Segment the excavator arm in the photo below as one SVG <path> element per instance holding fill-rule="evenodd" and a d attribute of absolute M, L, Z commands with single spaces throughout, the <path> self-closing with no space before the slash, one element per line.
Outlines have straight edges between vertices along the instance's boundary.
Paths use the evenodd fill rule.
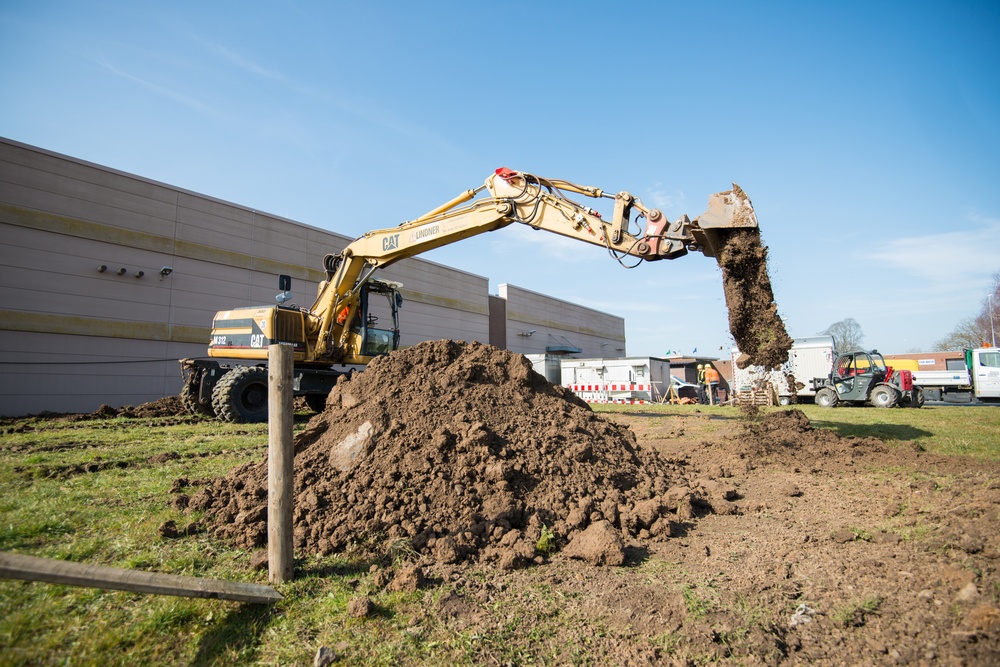
<path fill-rule="evenodd" d="M 619 260 L 627 256 L 647 261 L 677 258 L 695 250 L 716 258 L 728 229 L 758 226 L 750 199 L 735 183 L 732 190 L 711 195 L 707 212 L 692 221 L 686 214 L 671 223 L 658 209 L 649 209 L 627 191 L 611 196 L 600 189 L 501 168 L 487 178 L 483 186 L 467 191 L 418 218 L 395 227 L 371 231 L 349 244 L 341 253 L 325 258 L 326 279 L 320 286 L 317 298 L 311 309 L 308 327 L 317 334 L 311 358 L 340 361 L 349 355 L 350 325 L 360 303 L 360 291 L 376 270 L 439 247 L 517 223 L 604 247 Z M 567 192 L 594 198 L 614 199 L 613 219 L 607 221 L 595 210 L 569 199 Z"/>

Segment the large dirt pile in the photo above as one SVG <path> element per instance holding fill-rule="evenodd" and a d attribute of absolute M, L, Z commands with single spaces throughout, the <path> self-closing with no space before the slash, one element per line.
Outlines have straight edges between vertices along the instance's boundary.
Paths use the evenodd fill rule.
<path fill-rule="evenodd" d="M 767 249 L 761 242 L 759 230 L 754 228 L 732 230 L 726 237 L 724 245 L 717 258 L 723 273 L 724 291 L 729 316 L 730 330 L 743 356 L 737 362 L 740 368 L 756 365 L 772 368 L 777 368 L 788 360 L 788 354 L 793 342 L 778 313 L 769 276 L 767 272 Z"/>
<path fill-rule="evenodd" d="M 338 382 L 325 408 L 296 439 L 294 541 L 298 551 L 325 554 L 368 543 L 375 545 L 407 540 L 414 550 L 434 562 L 486 561 L 508 569 L 528 564 L 558 543 L 566 554 L 597 564 L 622 563 L 630 539 L 666 539 L 678 520 L 691 520 L 693 496 L 676 465 L 651 451 L 638 448 L 632 431 L 600 418 L 570 392 L 548 383 L 523 356 L 478 343 L 435 340 L 374 360 L 364 372 Z M 216 534 L 249 548 L 265 545 L 267 469 L 263 462 L 238 468 L 191 497 L 190 509 L 206 509 L 206 521 Z"/>

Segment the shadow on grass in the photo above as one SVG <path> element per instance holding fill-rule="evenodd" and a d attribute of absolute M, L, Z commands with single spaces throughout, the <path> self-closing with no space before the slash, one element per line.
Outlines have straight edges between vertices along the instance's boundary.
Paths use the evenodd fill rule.
<path fill-rule="evenodd" d="M 271 606 L 258 604 L 242 604 L 238 609 L 233 611 L 202 636 L 197 652 L 191 664 L 198 666 L 238 664 L 248 664 L 253 662 L 267 626 L 273 614 Z"/>
<path fill-rule="evenodd" d="M 655 418 L 672 417 L 684 419 L 693 418 L 707 418 L 711 420 L 734 420 L 740 417 L 736 414 L 713 414 L 711 410 L 715 409 L 711 406 L 697 406 L 699 407 L 688 413 L 675 413 L 637 412 L 604 410 L 600 413 L 609 414 L 619 414 L 627 416 L 645 418 Z"/>
<path fill-rule="evenodd" d="M 841 423 L 816 419 L 810 420 L 814 427 L 831 430 L 843 437 L 856 437 L 860 438 L 875 437 L 884 440 L 893 440 L 914 441 L 932 436 L 932 432 L 904 424 L 859 424 Z"/>
<path fill-rule="evenodd" d="M 388 559 L 372 557 L 367 559 L 350 560 L 331 563 L 307 563 L 300 560 L 295 563 L 296 578 L 340 576 L 359 576 L 369 573 L 373 564 L 383 568 L 392 561 Z"/>

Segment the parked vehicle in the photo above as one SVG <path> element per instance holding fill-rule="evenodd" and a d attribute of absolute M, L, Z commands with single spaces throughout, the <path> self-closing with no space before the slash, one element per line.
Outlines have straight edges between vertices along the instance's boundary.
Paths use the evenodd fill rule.
<path fill-rule="evenodd" d="M 698 399 L 698 387 L 694 384 L 686 382 L 675 376 L 670 376 L 671 385 L 675 392 L 677 398 L 688 398 L 696 400 Z"/>
<path fill-rule="evenodd" d="M 977 399 L 986 402 L 1000 402 L 1000 348 L 977 348 L 965 350 L 965 360 L 966 368 L 962 370 L 926 371 L 917 370 L 913 372 L 914 380 L 923 390 L 926 398 L 930 400 L 946 400 L 950 397 L 966 400 Z"/>
<path fill-rule="evenodd" d="M 913 381 L 913 372 L 908 370 L 896 370 L 887 366 L 885 360 L 877 350 L 850 353 L 839 356 L 828 377 L 814 379 L 812 383 L 815 390 L 815 403 L 823 407 L 834 407 L 839 404 L 854 405 L 868 404 L 881 408 L 889 408 L 898 404 L 913 407 L 922 407 L 924 403 L 923 391 Z"/>

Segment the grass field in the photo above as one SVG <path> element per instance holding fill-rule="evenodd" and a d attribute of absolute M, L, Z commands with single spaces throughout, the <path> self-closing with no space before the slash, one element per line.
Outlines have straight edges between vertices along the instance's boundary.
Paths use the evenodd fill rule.
<path fill-rule="evenodd" d="M 428 599 L 446 592 L 441 586 L 412 593 L 390 592 L 374 586 L 367 561 L 340 557 L 297 562 L 296 580 L 279 588 L 286 598 L 272 607 L 146 595 L 16 581 L 0 580 L 0 665 L 53 664 L 310 664 L 317 645 L 327 645 L 363 664 L 477 664 L 485 647 L 502 654 L 510 637 L 463 634 L 445 626 L 424 611 Z M 168 519 L 183 527 L 199 518 L 172 507 L 170 488 L 178 478 L 203 479 L 222 475 L 240 463 L 265 457 L 267 425 L 230 425 L 184 418 L 116 419 L 87 421 L 5 420 L 0 426 L 0 551 L 175 574 L 266 583 L 266 573 L 249 570 L 249 553 L 228 546 L 203 533 L 182 539 L 162 539 L 157 528 Z M 814 425 L 850 436 L 877 436 L 890 442 L 914 441 L 928 451 L 947 455 L 999 460 L 1000 407 L 926 407 L 922 409 L 802 408 Z M 733 408 L 645 405 L 641 406 L 594 406 L 598 412 L 637 412 L 670 415 L 708 412 L 735 419 L 739 413 Z M 368 593 L 377 606 L 377 614 L 356 619 L 346 611 L 350 599 Z M 303 428 L 308 415 L 299 415 L 295 427 Z"/>
<path fill-rule="evenodd" d="M 830 429 L 845 437 L 877 437 L 888 442 L 913 441 L 929 452 L 947 455 L 958 455 L 989 460 L 1000 460 L 1000 406 L 979 405 L 971 406 L 928 405 L 920 409 L 900 408 L 885 410 L 868 407 L 853 407 L 823 408 L 810 404 L 794 406 L 805 413 L 814 427 Z M 737 418 L 740 412 L 734 407 L 639 405 L 618 405 L 601 404 L 592 406 L 595 412 L 653 412 L 668 414 L 683 414 L 698 410 L 705 413 Z"/>

